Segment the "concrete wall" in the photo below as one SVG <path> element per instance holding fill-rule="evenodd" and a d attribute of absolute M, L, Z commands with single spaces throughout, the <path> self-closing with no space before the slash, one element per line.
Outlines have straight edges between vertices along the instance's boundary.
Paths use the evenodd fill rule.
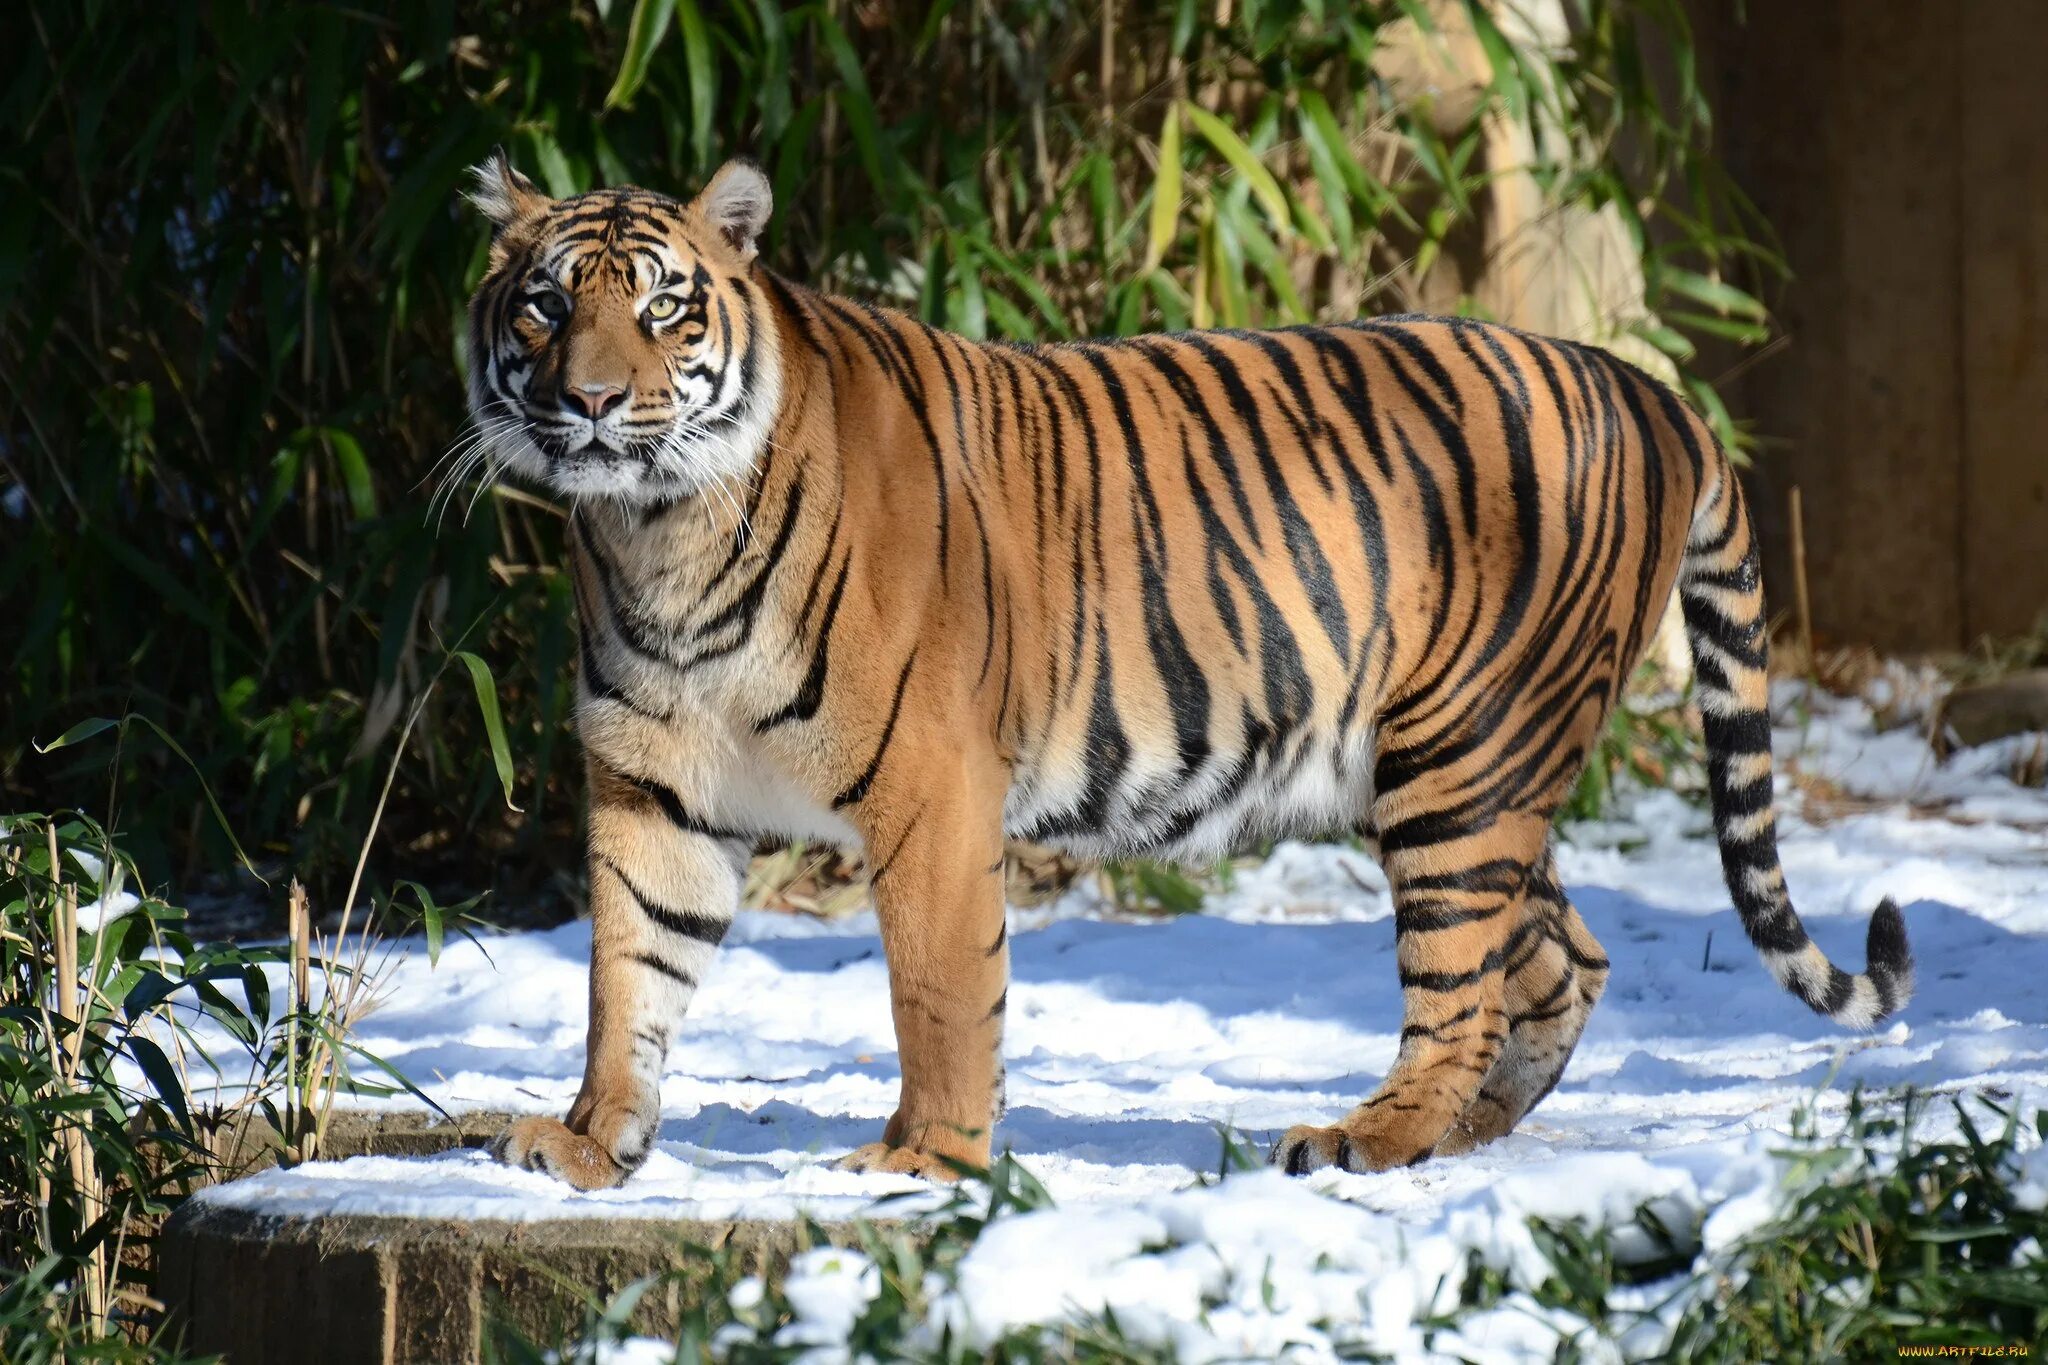
<path fill-rule="evenodd" d="M 2048 86 L 2039 55 L 2048 48 L 2048 3 L 2031 0 L 1747 0 L 1691 0 L 1722 155 L 1731 173 L 1778 228 L 1795 277 L 1778 304 L 1788 344 L 1750 366 L 1729 392 L 1731 406 L 1773 442 L 1751 480 L 1776 607 L 1790 604 L 1787 492 L 1801 486 L 1815 625 L 1825 639 L 1904 649 L 1956 648 L 1985 633 L 2018 634 L 2048 610 Z"/>

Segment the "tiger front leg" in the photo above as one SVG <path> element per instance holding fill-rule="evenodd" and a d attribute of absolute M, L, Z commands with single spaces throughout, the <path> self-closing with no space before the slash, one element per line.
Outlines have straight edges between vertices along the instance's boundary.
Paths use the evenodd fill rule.
<path fill-rule="evenodd" d="M 548 1174 L 586 1191 L 617 1186 L 644 1162 L 659 1127 L 659 1084 L 668 1048 L 736 910 L 748 851 L 743 842 L 709 836 L 667 789 L 628 781 L 591 762 L 590 881 L 592 940 L 586 1067 L 581 1089 L 565 1120 L 537 1117 L 517 1119 L 498 1136 L 489 1150 L 501 1162 Z"/>
<path fill-rule="evenodd" d="M 957 754 L 918 771 L 919 789 L 896 800 L 881 792 L 870 794 L 863 820 L 872 871 L 872 884 L 888 966 L 901 1073 L 899 1104 L 880 1141 L 856 1149 L 839 1163 L 849 1170 L 902 1173 L 938 1180 L 957 1179 L 961 1167 L 986 1168 L 1002 1099 L 1001 1053 L 1008 975 L 999 788 L 991 779 L 975 780 Z"/>

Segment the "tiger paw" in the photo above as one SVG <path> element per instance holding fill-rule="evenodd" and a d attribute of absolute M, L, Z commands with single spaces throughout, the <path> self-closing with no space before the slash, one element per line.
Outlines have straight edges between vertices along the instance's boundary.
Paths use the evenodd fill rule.
<path fill-rule="evenodd" d="M 834 1163 L 837 1169 L 861 1173 L 904 1174 L 931 1181 L 949 1183 L 960 1180 L 964 1167 L 971 1171 L 975 1163 L 910 1147 L 894 1146 L 886 1142 L 875 1142 L 860 1147 Z"/>
<path fill-rule="evenodd" d="M 1354 1131 L 1341 1126 L 1298 1125 L 1287 1130 L 1275 1144 L 1268 1163 L 1291 1175 L 1304 1175 L 1330 1166 L 1354 1173 L 1376 1172 L 1411 1164 L 1428 1157 L 1432 1151 L 1426 1147 L 1419 1152 L 1397 1149 L 1382 1136 Z"/>
<path fill-rule="evenodd" d="M 621 1163 L 601 1144 L 589 1136 L 572 1131 L 566 1124 L 553 1118 L 531 1117 L 513 1121 L 488 1147 L 489 1154 L 499 1162 L 556 1178 L 581 1191 L 615 1188 L 625 1180 L 633 1168 Z"/>

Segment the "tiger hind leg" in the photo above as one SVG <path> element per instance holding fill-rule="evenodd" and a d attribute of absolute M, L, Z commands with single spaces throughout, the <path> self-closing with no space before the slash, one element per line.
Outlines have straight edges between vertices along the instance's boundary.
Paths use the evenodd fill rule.
<path fill-rule="evenodd" d="M 1294 1175 L 1333 1165 L 1356 1171 L 1381 1170 L 1426 1160 L 1479 1098 L 1481 1087 L 1503 1055 L 1510 1033 L 1509 963 L 1521 963 L 1544 935 L 1539 917 L 1524 913 L 1525 890 L 1546 854 L 1549 821 L 1535 812 L 1507 811 L 1472 829 L 1417 803 L 1413 791 L 1401 807 L 1376 811 L 1384 865 L 1393 887 L 1397 961 L 1403 990 L 1404 1022 L 1396 1063 L 1376 1093 L 1334 1126 L 1295 1126 L 1282 1135 L 1271 1156 L 1274 1164 Z"/>
<path fill-rule="evenodd" d="M 1530 877 L 1523 901 L 1523 914 L 1538 930 L 1506 970 L 1507 1036 L 1501 1052 L 1472 1103 L 1436 1147 L 1434 1155 L 1458 1155 L 1509 1133 L 1557 1085 L 1605 985 L 1609 964 L 1598 943 L 1564 893 L 1550 852 Z"/>

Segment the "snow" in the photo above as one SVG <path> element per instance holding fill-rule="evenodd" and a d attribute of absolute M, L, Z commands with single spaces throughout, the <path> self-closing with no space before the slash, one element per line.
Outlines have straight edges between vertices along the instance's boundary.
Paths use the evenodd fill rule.
<path fill-rule="evenodd" d="M 1368 856 L 1341 845 L 1285 844 L 1212 897 L 1201 914 L 1144 922 L 1115 918 L 1084 887 L 1044 910 L 1012 912 L 1008 1115 L 998 1133 L 1059 1206 L 999 1220 L 986 1230 L 935 1307 L 932 1324 L 984 1342 L 1011 1325 L 1110 1309 L 1126 1334 L 1192 1359 L 1414 1352 L 1450 1275 L 1473 1252 L 1527 1286 L 1545 1266 L 1526 1219 L 1578 1217 L 1621 1226 L 1647 1203 L 1672 1227 L 1700 1227 L 1705 1247 L 1726 1246 L 1770 1216 L 1779 1193 L 1774 1158 L 1799 1107 L 1838 1114 L 1851 1088 L 1997 1089 L 2039 1103 L 2048 1075 L 2048 795 L 2005 778 L 2016 744 L 1965 751 L 1938 765 L 1913 727 L 1880 732 L 1861 702 L 1781 695 L 1781 843 L 1793 896 L 1815 937 L 1840 963 L 1860 966 L 1866 917 L 1885 894 L 1901 901 L 1917 958 L 1919 995 L 1875 1036 L 1844 1034 L 1784 993 L 1756 960 L 1729 908 L 1705 814 L 1668 792 L 1646 792 L 1601 828 L 1567 830 L 1559 864 L 1573 900 L 1614 961 L 1609 988 L 1560 1087 L 1514 1134 L 1472 1155 L 1376 1175 L 1216 1175 L 1225 1127 L 1263 1145 L 1290 1123 L 1335 1121 L 1371 1090 L 1394 1056 L 1401 1016 L 1387 884 Z M 206 1192 L 204 1200 L 282 1214 L 385 1213 L 488 1219 L 852 1216 L 915 1182 L 833 1171 L 831 1160 L 876 1135 L 896 1102 L 897 1073 L 883 960 L 871 914 L 828 923 L 784 915 L 743 914 L 669 1059 L 659 1147 L 626 1188 L 587 1195 L 467 1151 L 427 1159 L 364 1158 L 264 1174 Z M 564 1113 L 581 1077 L 589 930 L 584 925 L 447 946 L 432 970 L 419 943 L 400 944 L 381 1005 L 360 1037 L 448 1109 Z M 800 1318 L 785 1345 L 829 1348 L 872 1291 L 872 1266 L 835 1251 L 798 1271 Z M 1547 1359 L 1577 1325 L 1524 1299 L 1461 1325 L 1459 1347 L 1472 1360 Z M 2023 1198 L 2048 1198 L 2048 1158 L 2036 1153 L 2022 1177 Z M 1638 1230 L 1618 1247 L 1624 1257 L 1655 1252 Z M 1829 789 L 1826 814 L 1800 794 L 1807 783 Z"/>
<path fill-rule="evenodd" d="M 66 851 L 86 875 L 91 885 L 102 892 L 99 896 L 77 906 L 77 920 L 81 930 L 96 932 L 135 910 L 143 902 L 134 892 L 119 889 L 120 875 L 116 874 L 108 886 L 107 865 L 103 859 L 77 846 L 67 846 Z"/>

